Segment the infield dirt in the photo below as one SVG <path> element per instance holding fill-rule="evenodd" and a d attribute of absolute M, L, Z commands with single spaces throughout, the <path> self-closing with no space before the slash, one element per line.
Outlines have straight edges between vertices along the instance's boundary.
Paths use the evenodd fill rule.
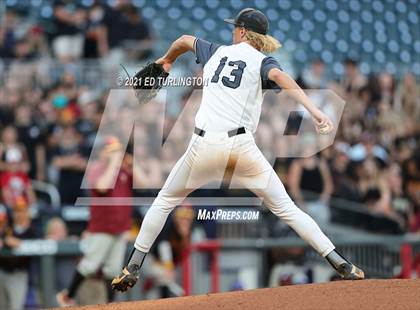
<path fill-rule="evenodd" d="M 216 309 L 243 310 L 276 309 L 295 310 L 312 309 L 316 310 L 331 309 L 344 310 L 348 309 L 367 310 L 413 310 L 420 309 L 420 280 L 365 280 L 361 281 L 340 281 L 327 283 L 290 286 L 223 293 L 202 295 L 147 301 L 116 303 L 70 308 L 81 310 L 136 310 L 140 309 L 155 310 L 159 309 L 182 310 L 196 309 L 201 310 Z"/>

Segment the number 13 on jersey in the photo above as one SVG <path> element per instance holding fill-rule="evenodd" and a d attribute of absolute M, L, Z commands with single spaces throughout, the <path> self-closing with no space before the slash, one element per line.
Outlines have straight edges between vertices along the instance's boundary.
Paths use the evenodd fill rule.
<path fill-rule="evenodd" d="M 222 84 L 227 87 L 235 89 L 239 87 L 241 82 L 243 71 L 246 66 L 246 62 L 239 60 L 235 61 L 229 61 L 227 65 L 232 67 L 236 66 L 238 67 L 230 72 L 230 76 L 223 76 L 221 80 L 222 80 Z M 228 59 L 227 57 L 222 57 L 219 64 L 211 80 L 212 83 L 217 83 L 219 80 L 221 71 L 222 71 L 225 66 Z M 231 78 L 232 77 L 235 79 L 231 80 Z"/>

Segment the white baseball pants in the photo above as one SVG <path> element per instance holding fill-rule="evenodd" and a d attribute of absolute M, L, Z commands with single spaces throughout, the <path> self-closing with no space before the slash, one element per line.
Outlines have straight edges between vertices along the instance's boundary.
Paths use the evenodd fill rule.
<path fill-rule="evenodd" d="M 296 206 L 287 193 L 277 174 L 258 148 L 251 133 L 247 132 L 233 137 L 228 137 L 227 133 L 218 133 L 206 132 L 203 137 L 194 134 L 185 153 L 177 162 L 168 177 L 164 185 L 145 216 L 139 233 L 135 242 L 135 248 L 143 252 L 147 253 L 163 227 L 170 212 L 178 205 L 194 190 L 212 181 L 222 181 L 227 166 L 233 166 L 231 162 L 235 162 L 232 178 L 232 187 L 243 187 L 247 188 L 263 199 L 266 206 L 277 216 L 286 222 L 299 236 L 310 244 L 318 253 L 324 257 L 333 250 L 334 246 L 311 217 Z"/>
<path fill-rule="evenodd" d="M 111 279 L 119 274 L 124 263 L 126 248 L 126 239 L 123 234 L 116 235 L 105 233 L 89 233 L 85 240 L 81 241 L 84 243 L 83 256 L 77 267 L 79 273 L 86 277 L 93 275 L 101 268 L 106 279 Z"/>

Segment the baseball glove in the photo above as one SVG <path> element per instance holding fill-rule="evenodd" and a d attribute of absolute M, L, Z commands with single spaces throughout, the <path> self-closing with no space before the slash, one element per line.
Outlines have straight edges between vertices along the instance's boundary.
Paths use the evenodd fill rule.
<path fill-rule="evenodd" d="M 156 96 L 159 90 L 161 89 L 164 82 L 169 75 L 163 68 L 162 64 L 157 64 L 153 62 L 148 64 L 142 69 L 135 74 L 134 79 L 136 82 L 133 86 L 137 98 L 141 104 L 147 103 Z"/>

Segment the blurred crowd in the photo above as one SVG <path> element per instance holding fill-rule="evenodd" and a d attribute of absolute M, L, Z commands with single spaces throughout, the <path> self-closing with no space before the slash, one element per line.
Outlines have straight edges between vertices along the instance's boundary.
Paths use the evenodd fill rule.
<path fill-rule="evenodd" d="M 316 60 L 301 74 L 300 83 L 305 88 L 328 88 L 340 95 L 346 102 L 333 146 L 312 157 L 293 161 L 287 174 L 290 192 L 298 201 L 302 198 L 301 189 L 319 193 L 319 198 L 323 201 L 328 201 L 329 197 L 336 197 L 360 204 L 373 214 L 381 215 L 395 222 L 404 231 L 418 231 L 418 226 L 420 207 L 420 127 L 418 123 L 420 116 L 420 90 L 418 80 L 409 71 L 400 77 L 393 76 L 386 72 L 382 72 L 365 76 L 359 72 L 357 62 L 353 59 L 346 59 L 344 63 L 345 73 L 340 81 L 328 81 L 323 74 L 326 68 L 322 61 Z"/>
<path fill-rule="evenodd" d="M 31 225 L 31 220 L 49 203 L 36 195 L 33 186 L 33 180 L 50 183 L 57 187 L 63 205 L 73 205 L 77 198 L 86 194 L 81 185 L 109 93 L 106 82 L 80 75 L 83 59 L 98 59 L 95 71 L 101 73 L 124 61 L 138 61 L 151 57 L 154 44 L 153 35 L 138 9 L 130 5 L 129 1 L 118 1 L 115 7 L 107 7 L 96 1 L 89 8 L 76 6 L 72 0 L 57 0 L 54 5 L 53 21 L 55 30 L 47 33 L 37 24 L 29 23 L 16 12 L 8 9 L 0 26 L 0 173 L 1 195 L 0 218 L 0 248 L 16 248 L 22 240 L 38 237 L 56 240 L 68 239 L 66 223 L 59 218 L 52 218 L 45 227 Z M 345 73 L 338 79 L 331 79 L 323 62 L 315 58 L 299 76 L 299 84 L 306 89 L 328 88 L 339 94 L 346 102 L 334 144 L 316 155 L 306 158 L 281 158 L 275 161 L 274 167 L 298 205 L 316 217 L 321 222 L 328 222 L 331 218 L 329 207 L 338 198 L 346 201 L 376 218 L 385 219 L 394 224 L 399 232 L 420 232 L 420 87 L 418 78 L 409 72 L 401 76 L 393 76 L 386 72 L 379 72 L 366 76 L 359 71 L 356 59 L 343 59 Z M 159 135 L 161 123 L 153 122 L 153 117 L 146 117 L 145 123 L 136 128 L 136 133 L 143 146 L 135 149 L 134 154 L 147 174 L 150 188 L 159 188 L 183 149 L 181 144 L 171 143 L 156 159 L 150 150 L 162 142 Z M 188 245 L 194 216 L 189 207 L 178 214 L 163 243 L 169 242 L 173 255 L 161 254 L 162 264 L 172 270 L 171 264 L 179 262 L 180 252 Z M 255 137 L 260 145 L 274 145 L 281 154 L 286 146 L 277 143 L 269 129 L 276 126 L 275 110 L 263 110 L 261 121 Z M 18 282 L 6 280 L 4 271 L 27 271 L 29 266 L 27 259 L 0 258 L 0 280 L 11 283 L 9 294 L 16 294 L 21 290 L 11 289 L 20 283 L 27 282 L 27 272 L 18 275 Z M 186 90 L 182 99 L 171 104 L 171 110 L 180 111 L 185 103 L 190 90 Z M 178 129 L 177 138 L 187 142 L 191 133 L 185 128 Z M 168 113 L 164 128 L 171 128 L 177 119 Z M 150 105 L 150 115 L 157 113 L 158 105 Z M 114 116 L 113 122 L 121 122 L 122 118 Z M 59 288 L 64 288 L 69 283 L 61 283 Z M 166 278 L 172 279 L 174 274 L 168 274 Z M 18 296 L 13 300 L 21 300 L 23 296 Z"/>
<path fill-rule="evenodd" d="M 140 9 L 135 7 L 127 0 L 118 0 L 114 6 L 106 6 L 103 1 L 96 0 L 89 6 L 82 6 L 78 1 L 64 0 L 53 0 L 53 14 L 50 25 L 44 26 L 39 23 L 23 18 L 26 12 L 10 9 L 6 10 L 0 30 L 0 58 L 11 58 L 21 62 L 26 62 L 44 57 L 52 56 L 63 62 L 69 62 L 81 59 L 92 59 L 105 58 L 110 61 L 121 61 L 123 56 L 138 60 L 150 55 L 153 39 L 152 33 L 148 25 L 143 19 Z"/>

